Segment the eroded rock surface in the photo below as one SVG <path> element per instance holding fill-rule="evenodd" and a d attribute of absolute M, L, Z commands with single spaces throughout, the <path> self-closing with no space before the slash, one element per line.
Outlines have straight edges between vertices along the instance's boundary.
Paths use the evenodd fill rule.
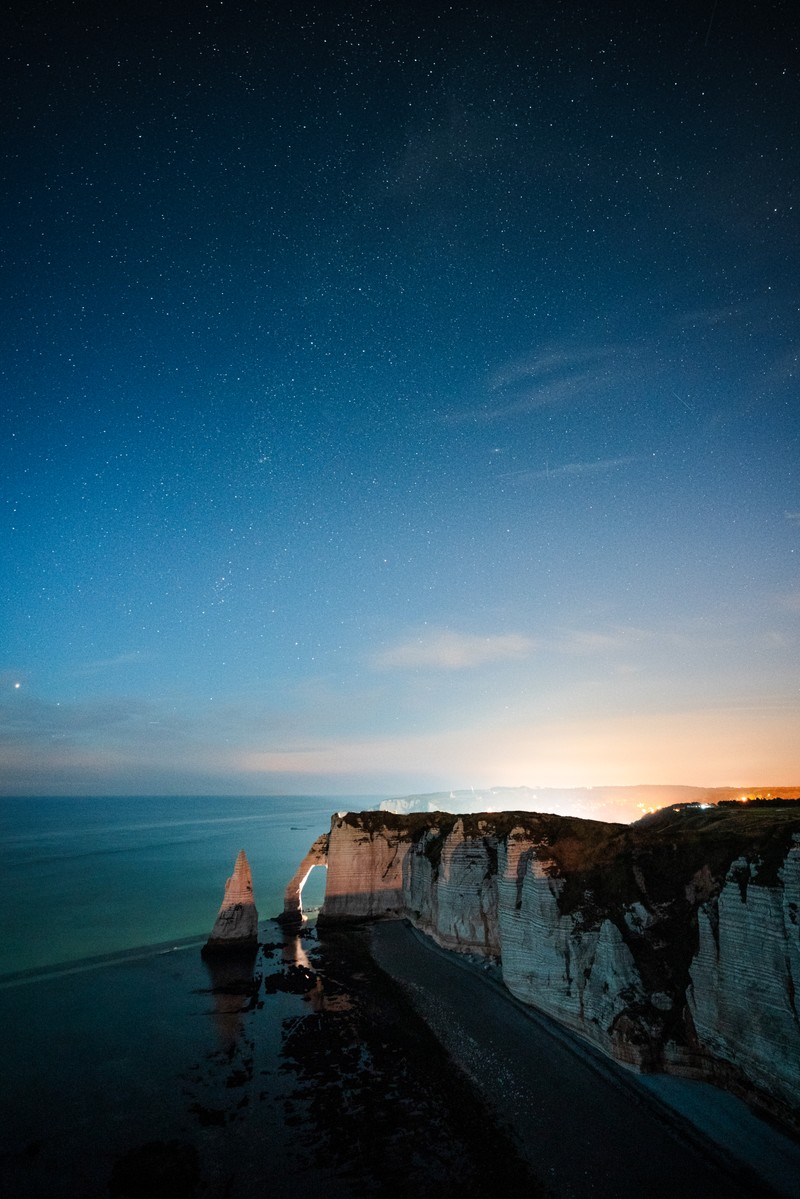
<path fill-rule="evenodd" d="M 328 887 L 320 919 L 324 923 L 405 917 L 443 947 L 498 960 L 506 986 L 517 998 L 548 1014 L 625 1064 L 640 1070 L 661 1070 L 714 1080 L 745 1094 L 795 1127 L 800 1127 L 800 807 L 746 809 L 738 807 L 667 810 L 631 827 L 527 812 L 458 816 L 444 813 L 394 814 L 381 811 L 334 816 L 327 851 Z"/>
<path fill-rule="evenodd" d="M 251 870 L 245 853 L 242 849 L 237 857 L 232 875 L 226 882 L 223 900 L 210 936 L 203 950 L 204 954 L 255 949 L 258 941 L 258 915 L 254 899 Z"/>

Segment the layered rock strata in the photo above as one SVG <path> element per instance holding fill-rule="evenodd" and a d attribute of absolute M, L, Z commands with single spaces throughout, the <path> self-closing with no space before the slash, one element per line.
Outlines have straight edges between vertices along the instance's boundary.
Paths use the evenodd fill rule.
<path fill-rule="evenodd" d="M 667 810 L 631 827 L 527 812 L 478 815 L 362 813 L 334 816 L 327 850 L 328 882 L 320 923 L 406 917 L 443 947 L 499 960 L 505 985 L 519 1000 L 538 1008 L 633 1069 L 666 1071 L 714 1080 L 747 1095 L 798 1129 L 800 1120 L 800 807 Z"/>
<path fill-rule="evenodd" d="M 237 857 L 232 875 L 226 882 L 223 900 L 210 936 L 203 949 L 204 955 L 256 949 L 258 939 L 258 915 L 254 900 L 251 870 L 245 853 L 242 849 Z"/>

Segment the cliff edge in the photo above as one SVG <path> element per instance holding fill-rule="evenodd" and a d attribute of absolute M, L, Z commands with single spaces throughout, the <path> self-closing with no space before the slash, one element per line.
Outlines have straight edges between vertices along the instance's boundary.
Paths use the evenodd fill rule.
<path fill-rule="evenodd" d="M 800 804 L 749 806 L 735 804 L 705 809 L 692 805 L 665 810 L 631 826 L 526 812 L 457 816 L 445 813 L 353 812 L 334 816 L 326 849 L 328 876 L 320 924 L 405 917 L 445 948 L 497 959 L 505 985 L 520 1000 L 544 1012 L 634 1070 L 663 1071 L 714 1081 L 744 1096 L 800 1131 Z"/>

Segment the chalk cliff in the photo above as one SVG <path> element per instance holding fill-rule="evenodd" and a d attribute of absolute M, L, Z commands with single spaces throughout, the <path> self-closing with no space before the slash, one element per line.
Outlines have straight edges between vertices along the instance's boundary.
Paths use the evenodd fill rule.
<path fill-rule="evenodd" d="M 251 870 L 245 853 L 242 849 L 237 857 L 232 875 L 226 882 L 223 900 L 210 936 L 203 949 L 204 955 L 233 950 L 256 949 L 258 934 L 258 915 L 254 900 Z"/>
<path fill-rule="evenodd" d="M 631 826 L 524 812 L 460 816 L 442 813 L 351 813 L 334 817 L 327 849 L 328 883 L 320 923 L 406 917 L 443 947 L 497 959 L 506 985 L 516 997 L 553 1017 L 625 1064 L 639 1070 L 661 1070 L 709 1079 L 737 1090 L 799 1129 L 800 1121 L 800 806 L 751 808 L 735 805 L 726 808 L 666 810 Z"/>

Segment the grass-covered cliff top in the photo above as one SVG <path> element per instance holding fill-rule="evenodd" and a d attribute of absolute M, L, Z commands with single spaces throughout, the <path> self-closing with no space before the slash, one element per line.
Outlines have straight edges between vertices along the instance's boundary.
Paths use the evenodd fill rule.
<path fill-rule="evenodd" d="M 707 864 L 713 875 L 725 870 L 732 860 L 743 857 L 758 865 L 755 881 L 762 885 L 773 885 L 777 880 L 777 871 L 791 845 L 793 833 L 800 833 L 800 802 L 778 800 L 772 802 L 734 803 L 705 808 L 664 809 L 629 827 L 628 838 L 633 849 L 644 855 L 664 850 L 669 846 L 686 864 L 699 868 Z"/>
<path fill-rule="evenodd" d="M 652 899 L 657 901 L 666 890 L 672 894 L 679 879 L 687 882 L 705 868 L 713 878 L 723 877 L 733 860 L 743 857 L 757 864 L 756 883 L 769 886 L 777 881 L 777 871 L 790 846 L 793 833 L 800 833 L 800 801 L 776 801 L 747 804 L 726 804 L 715 807 L 675 806 L 651 814 L 631 826 L 544 813 L 508 812 L 457 815 L 443 812 L 399 814 L 380 811 L 348 813 L 339 819 L 347 825 L 371 835 L 388 834 L 416 842 L 429 830 L 436 829 L 443 840 L 461 819 L 466 836 L 505 840 L 515 829 L 543 849 L 556 866 L 558 874 L 579 880 L 582 893 L 587 887 L 596 892 L 630 892 L 632 865 L 642 867 Z"/>
<path fill-rule="evenodd" d="M 510 811 L 483 813 L 457 814 L 442 812 L 407 813 L 401 814 L 375 810 L 359 812 L 349 812 L 333 819 L 348 826 L 372 834 L 387 832 L 414 839 L 432 827 L 449 834 L 458 820 L 463 821 L 466 836 L 493 836 L 500 840 L 516 828 L 520 828 L 532 836 L 553 840 L 572 834 L 578 836 L 601 836 L 604 831 L 618 832 L 630 826 L 586 819 L 525 811 Z"/>

